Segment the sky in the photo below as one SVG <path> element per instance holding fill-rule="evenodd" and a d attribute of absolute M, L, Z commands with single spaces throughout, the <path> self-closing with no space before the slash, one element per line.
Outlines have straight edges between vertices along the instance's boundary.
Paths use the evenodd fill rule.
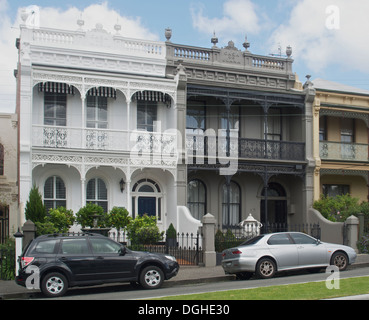
<path fill-rule="evenodd" d="M 293 51 L 292 56 L 294 60 L 293 71 L 297 73 L 300 81 L 304 83 L 308 74 L 314 79 L 319 78 L 369 90 L 369 41 L 368 37 L 369 25 L 369 0 L 200 0 L 106 0 L 102 1 L 92 0 L 36 0 L 32 1 L 18 0 L 0 0 L 0 112 L 11 113 L 15 112 L 15 79 L 13 73 L 17 66 L 17 50 L 14 45 L 18 36 L 22 10 L 32 5 L 38 6 L 40 14 L 40 27 L 56 28 L 70 30 L 78 30 L 77 20 L 81 17 L 85 21 L 84 30 L 94 29 L 97 23 L 101 23 L 105 30 L 113 34 L 116 22 L 122 26 L 121 34 L 128 37 L 161 41 L 165 41 L 165 28 L 172 28 L 172 43 L 211 48 L 211 38 L 214 32 L 219 40 L 218 47 L 225 47 L 231 39 L 237 48 L 243 50 L 242 45 L 246 36 L 251 45 L 249 49 L 253 54 L 268 55 L 285 55 L 286 47 L 290 45 Z"/>

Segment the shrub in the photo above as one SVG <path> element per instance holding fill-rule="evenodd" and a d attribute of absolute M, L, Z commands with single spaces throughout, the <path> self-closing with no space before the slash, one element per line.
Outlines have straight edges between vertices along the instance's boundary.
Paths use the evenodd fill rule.
<path fill-rule="evenodd" d="M 97 227 L 103 228 L 104 227 L 109 224 L 108 223 L 108 217 L 104 210 L 101 206 L 92 203 L 88 203 L 88 204 L 80 209 L 76 214 L 76 222 L 78 223 L 84 228 L 88 227 L 93 228 L 94 226 L 94 215 L 99 215 L 98 223 Z"/>
<path fill-rule="evenodd" d="M 35 222 L 36 230 L 36 236 L 44 235 L 46 234 L 50 234 L 59 233 L 58 229 L 55 227 L 53 223 L 49 222 Z"/>
<path fill-rule="evenodd" d="M 175 239 L 177 238 L 177 234 L 176 230 L 173 225 L 172 223 L 171 223 L 166 231 L 166 238 L 169 239 Z"/>
<path fill-rule="evenodd" d="M 127 227 L 128 236 L 131 241 L 131 247 L 137 250 L 140 246 L 150 244 L 154 244 L 159 241 L 163 239 L 164 232 L 160 232 L 156 224 L 156 217 L 152 217 L 145 215 L 134 218 L 136 219 L 131 220 Z"/>
<path fill-rule="evenodd" d="M 365 234 L 359 239 L 357 243 L 357 247 L 359 251 L 359 253 L 368 254 L 369 252 L 369 234 Z"/>
<path fill-rule="evenodd" d="M 52 223 L 57 230 L 58 233 L 66 233 L 74 223 L 75 222 L 75 218 L 72 210 L 67 210 L 67 209 L 63 207 L 59 207 L 56 209 L 50 209 L 48 214 L 45 219 L 46 222 Z"/>
<path fill-rule="evenodd" d="M 13 239 L 8 238 L 5 242 L 4 244 L 0 244 L 0 248 L 2 259 L 0 260 L 1 280 L 14 280 L 15 278 L 15 240 Z"/>
<path fill-rule="evenodd" d="M 317 210 L 327 219 L 334 222 L 341 221 L 345 221 L 349 216 L 353 215 L 357 215 L 361 210 L 361 205 L 359 205 L 359 199 L 351 197 L 348 193 L 345 195 L 339 195 L 335 197 L 331 197 L 322 195 L 320 200 L 314 202 L 313 208 Z"/>
<path fill-rule="evenodd" d="M 124 229 L 127 227 L 131 220 L 131 216 L 130 218 L 129 213 L 125 208 L 116 207 L 113 207 L 111 211 L 109 212 L 108 221 L 108 225 L 117 229 L 117 230 Z"/>
<path fill-rule="evenodd" d="M 30 191 L 29 195 L 29 199 L 26 203 L 25 210 L 25 215 L 27 220 L 30 220 L 35 223 L 38 222 L 44 222 L 46 215 L 46 210 L 42 200 L 42 197 L 37 187 L 34 185 Z"/>

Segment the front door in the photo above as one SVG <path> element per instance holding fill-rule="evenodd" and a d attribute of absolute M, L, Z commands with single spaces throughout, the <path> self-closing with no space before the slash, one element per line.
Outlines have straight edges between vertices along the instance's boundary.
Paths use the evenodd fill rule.
<path fill-rule="evenodd" d="M 149 216 L 156 216 L 156 197 L 139 197 L 138 200 L 138 214 L 141 216 L 145 214 L 146 214 Z"/>

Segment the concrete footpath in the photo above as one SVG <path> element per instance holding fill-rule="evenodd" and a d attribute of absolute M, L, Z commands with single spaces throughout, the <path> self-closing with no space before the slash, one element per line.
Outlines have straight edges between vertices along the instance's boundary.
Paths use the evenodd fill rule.
<path fill-rule="evenodd" d="M 166 285 L 185 284 L 222 281 L 231 280 L 235 278 L 233 275 L 226 275 L 221 266 L 209 267 L 181 266 L 177 276 L 165 282 Z M 39 292 L 39 290 L 30 290 L 16 284 L 15 281 L 6 281 L 0 280 L 0 300 L 11 299 L 26 299 L 30 297 L 32 293 Z M 360 254 L 353 265 L 349 266 L 349 269 L 364 267 L 369 267 L 369 254 Z"/>

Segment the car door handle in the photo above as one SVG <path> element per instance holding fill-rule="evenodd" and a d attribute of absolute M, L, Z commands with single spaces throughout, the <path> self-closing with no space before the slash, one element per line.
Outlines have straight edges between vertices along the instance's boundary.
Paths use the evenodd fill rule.
<path fill-rule="evenodd" d="M 62 261 L 66 261 L 69 260 L 65 257 L 61 257 L 60 260 Z"/>
<path fill-rule="evenodd" d="M 303 247 L 305 246 L 299 246 L 296 248 L 301 249 L 305 248 Z"/>
<path fill-rule="evenodd" d="M 98 260 L 104 260 L 104 257 L 103 256 L 99 256 L 94 259 Z"/>

